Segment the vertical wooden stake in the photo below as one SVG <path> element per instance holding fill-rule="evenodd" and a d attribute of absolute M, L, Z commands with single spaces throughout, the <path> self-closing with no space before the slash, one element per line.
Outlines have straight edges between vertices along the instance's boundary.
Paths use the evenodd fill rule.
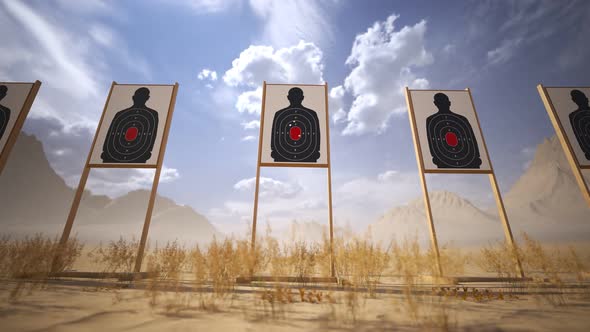
<path fill-rule="evenodd" d="M 89 164 L 96 142 L 98 136 L 98 132 L 102 124 L 106 110 L 112 94 L 114 87 L 117 83 L 113 81 L 103 109 L 93 141 L 90 148 L 84 168 L 80 178 L 79 184 L 73 200 L 69 214 L 61 236 L 57 251 L 54 256 L 51 272 L 58 272 L 55 270 L 59 267 L 60 257 L 69 238 L 70 234 L 79 206 L 90 170 Z"/>
<path fill-rule="evenodd" d="M 260 167 L 259 163 L 257 166 L 255 184 L 255 190 L 254 203 L 253 216 L 251 240 L 251 251 L 253 255 L 254 253 L 256 241 L 256 237 L 257 215 L 258 201 L 259 191 Z"/>
<path fill-rule="evenodd" d="M 331 173 L 331 166 L 328 166 L 328 196 L 329 220 L 330 242 L 330 265 L 331 277 L 336 277 L 335 267 L 334 244 L 334 236 L 333 217 L 332 196 Z"/>
<path fill-rule="evenodd" d="M 58 267 L 61 265 L 60 261 L 62 252 L 65 248 L 67 242 L 69 238 L 73 225 L 81 200 L 85 187 L 90 170 L 90 168 L 86 165 L 84 168 L 80 178 L 77 190 L 73 199 L 70 211 L 59 242 L 57 251 L 53 259 L 52 267 L 50 272 L 57 272 Z"/>
<path fill-rule="evenodd" d="M 482 144 L 486 153 L 486 156 L 490 166 L 491 172 L 488 176 L 490 181 L 496 202 L 500 218 L 502 222 L 506 240 L 513 252 L 513 258 L 514 258 L 517 271 L 521 278 L 524 278 L 524 274 L 518 253 L 518 249 L 513 237 L 513 236 L 509 222 L 500 191 L 496 179 L 495 174 L 491 160 L 477 113 L 469 87 L 466 90 L 468 93 L 472 107 L 474 111 L 476 122 L 482 138 Z"/>
<path fill-rule="evenodd" d="M 157 166 L 150 195 L 140 242 L 135 263 L 134 272 L 140 272 L 149 230 L 154 205 L 161 172 L 168 138 L 178 90 L 179 83 L 175 83 L 173 87 L 172 93 L 165 125 L 157 161 Z"/>
<path fill-rule="evenodd" d="M 518 254 L 517 246 L 516 246 L 508 219 L 507 215 L 498 185 L 496 179 L 494 172 L 488 175 L 492 187 L 498 210 L 500 218 L 502 222 L 505 237 L 509 245 L 513 251 L 513 256 L 515 260 L 517 271 L 521 278 L 525 277 L 524 271 L 521 264 Z"/>
<path fill-rule="evenodd" d="M 328 175 L 328 196 L 329 220 L 330 242 L 330 263 L 331 277 L 336 277 L 335 268 L 334 245 L 333 213 L 332 201 L 331 170 L 330 140 L 329 129 L 330 125 L 328 112 L 328 85 L 325 81 L 325 85 L 326 121 L 326 139 L 327 153 Z"/>
<path fill-rule="evenodd" d="M 434 224 L 425 176 L 422 154 L 414 112 L 411 96 L 409 89 L 406 86 L 405 90 L 407 106 L 408 106 L 408 112 L 412 134 L 418 166 L 423 195 L 425 206 L 425 211 L 428 221 L 432 248 L 435 255 L 436 266 L 438 274 L 438 276 L 442 276 L 443 272 L 440 260 L 440 256 L 436 233 Z"/>
<path fill-rule="evenodd" d="M 15 122 L 15 123 L 10 132 L 4 134 L 8 134 L 8 138 L 5 144 L 3 149 L 0 149 L 0 174 L 1 174 L 7 162 L 10 153 L 19 136 L 22 129 L 24 123 L 26 119 L 41 85 L 41 82 L 37 80 L 33 84 L 25 100 L 21 109 L 18 117 Z"/>
<path fill-rule="evenodd" d="M 266 81 L 264 81 L 263 86 L 262 103 L 259 136 L 259 145 L 258 150 L 257 165 L 255 185 L 255 190 L 254 203 L 252 224 L 251 245 L 251 250 L 253 256 L 255 251 L 256 237 L 257 213 L 258 206 L 260 173 L 261 163 L 262 149 L 264 120 L 265 108 L 266 86 Z"/>
<path fill-rule="evenodd" d="M 151 221 L 152 214 L 156 196 L 157 196 L 157 189 L 159 184 L 159 180 L 162 166 L 158 164 L 154 177 L 149 199 L 144 223 L 140 242 L 135 263 L 134 272 L 140 272 L 142 264 L 145 248 L 147 242 L 147 238 Z"/>
<path fill-rule="evenodd" d="M 590 207 L 590 190 L 585 181 L 583 174 L 576 156 L 570 143 L 565 134 L 565 132 L 553 105 L 544 86 L 539 84 L 537 88 L 556 133 L 573 173 L 577 183 L 584 198 Z"/>
<path fill-rule="evenodd" d="M 81 200 L 89 174 L 90 168 L 86 166 L 84 168 L 80 178 L 77 190 L 75 194 L 69 214 L 60 240 L 60 245 L 65 245 L 65 244 L 69 238 L 71 231 Z"/>
<path fill-rule="evenodd" d="M 425 205 L 425 211 L 429 227 L 432 248 L 435 255 L 436 266 L 438 274 L 438 276 L 443 276 L 442 265 L 440 259 L 440 254 L 439 249 L 436 232 L 434 224 L 430 201 L 429 198 L 427 185 L 424 172 L 420 169 L 420 177 L 421 185 L 423 193 L 423 197 Z"/>

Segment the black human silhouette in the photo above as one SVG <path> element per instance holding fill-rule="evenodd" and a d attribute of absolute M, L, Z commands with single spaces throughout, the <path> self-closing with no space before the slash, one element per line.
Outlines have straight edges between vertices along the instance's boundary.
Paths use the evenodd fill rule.
<path fill-rule="evenodd" d="M 569 114 L 569 117 L 572 128 L 576 138 L 587 160 L 590 160 L 590 110 L 589 101 L 585 94 L 582 91 L 574 89 L 570 93 L 572 101 L 579 107 L 576 110 Z"/>
<path fill-rule="evenodd" d="M 290 103 L 289 106 L 276 112 L 273 119 L 271 139 L 271 156 L 275 162 L 317 162 L 320 156 L 320 134 L 319 120 L 316 112 L 301 105 L 304 98 L 303 89 L 296 87 L 289 89 L 287 97 Z"/>
<path fill-rule="evenodd" d="M 434 105 L 438 108 L 438 112 L 428 117 L 426 121 L 428 143 L 433 163 L 439 168 L 480 168 L 481 162 L 477 141 L 472 128 L 467 118 L 459 114 L 452 112 L 450 108 L 451 103 L 447 95 L 443 93 L 436 93 L 434 96 Z"/>
<path fill-rule="evenodd" d="M 4 106 L 5 105 L 0 104 L 0 138 L 1 140 L 7 127 L 8 123 L 10 119 L 11 111 L 9 108 Z M 8 89 L 6 85 L 0 85 L 0 102 L 7 94 Z"/>
<path fill-rule="evenodd" d="M 153 147 L 157 136 L 158 120 L 158 112 L 146 106 L 146 102 L 150 97 L 150 89 L 143 87 L 136 90 L 132 98 L 134 102 L 132 106 L 116 113 L 109 127 L 103 146 L 103 151 L 100 158 L 106 163 L 144 163 L 151 158 Z"/>

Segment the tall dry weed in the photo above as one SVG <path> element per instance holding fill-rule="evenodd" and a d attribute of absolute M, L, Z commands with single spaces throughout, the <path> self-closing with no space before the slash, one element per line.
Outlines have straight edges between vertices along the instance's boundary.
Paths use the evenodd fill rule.
<path fill-rule="evenodd" d="M 147 267 L 147 272 L 153 276 L 149 281 L 146 290 L 146 294 L 150 299 L 149 303 L 153 308 L 158 304 L 158 299 L 161 294 L 162 289 L 171 289 L 177 294 L 181 279 L 182 273 L 186 264 L 187 251 L 176 240 L 172 242 L 167 242 L 165 246 L 161 248 L 155 247 L 154 251 L 147 255 L 148 260 Z"/>
<path fill-rule="evenodd" d="M 352 284 L 357 287 L 363 287 L 367 289 L 370 296 L 374 298 L 376 288 L 383 274 L 389 265 L 391 257 L 389 251 L 382 248 L 378 245 L 371 242 L 370 240 L 358 238 L 354 238 L 347 241 L 338 241 L 338 249 L 336 257 L 336 263 L 339 268 L 339 274 L 347 277 Z"/>
<path fill-rule="evenodd" d="M 102 243 L 96 248 L 90 251 L 87 255 L 99 269 L 105 272 L 131 272 L 134 266 L 136 259 L 139 246 L 139 241 L 134 238 L 127 240 L 122 237 L 120 237 L 118 241 L 110 241 L 107 245 L 103 247 Z M 145 251 L 149 251 L 148 247 Z"/>
<path fill-rule="evenodd" d="M 55 272 L 61 272 L 71 268 L 74 262 L 81 254 L 83 246 L 77 239 L 73 237 L 69 239 L 63 247 L 59 247 L 59 240 L 56 238 L 51 238 L 39 233 L 31 237 L 26 237 L 22 239 L 11 239 L 6 236 L 2 236 L 0 242 L 0 252 L 2 256 L 0 268 L 0 277 L 5 278 L 18 279 L 17 283 L 10 295 L 10 299 L 15 300 L 29 284 L 29 292 L 38 287 L 43 287 L 53 268 Z M 60 258 L 57 265 L 54 258 L 60 253 Z"/>

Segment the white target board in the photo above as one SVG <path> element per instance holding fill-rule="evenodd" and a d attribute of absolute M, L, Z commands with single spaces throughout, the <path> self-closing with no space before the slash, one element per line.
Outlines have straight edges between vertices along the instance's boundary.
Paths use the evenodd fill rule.
<path fill-rule="evenodd" d="M 586 167 L 590 166 L 590 108 L 589 104 L 590 92 L 590 87 L 545 87 L 550 103 L 553 105 L 559 126 L 572 149 L 579 166 Z"/>
<path fill-rule="evenodd" d="M 425 171 L 449 171 L 456 172 L 491 171 L 490 164 L 474 106 L 468 90 L 409 90 L 412 104 L 410 111 L 414 110 L 415 124 Z"/>
<path fill-rule="evenodd" d="M 261 164 L 265 166 L 290 166 L 313 167 L 327 167 L 328 163 L 327 96 L 327 85 L 266 84 L 265 89 L 262 113 L 261 148 Z"/>
<path fill-rule="evenodd" d="M 97 133 L 95 142 L 90 160 L 90 165 L 109 165 L 113 167 L 147 166 L 156 166 L 170 110 L 173 105 L 171 105 L 174 85 L 141 85 L 113 84 Z"/>
<path fill-rule="evenodd" d="M 34 83 L 24 83 L 4 82 L 0 82 L 0 155 L 2 154 L 12 132 L 19 120 L 24 121 L 21 117 L 21 112 L 29 110 L 24 110 L 25 103 L 33 87 Z"/>

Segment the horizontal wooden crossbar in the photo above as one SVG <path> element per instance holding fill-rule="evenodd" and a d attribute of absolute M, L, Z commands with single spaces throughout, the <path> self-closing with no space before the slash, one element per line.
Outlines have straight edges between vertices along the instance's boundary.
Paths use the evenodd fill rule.
<path fill-rule="evenodd" d="M 116 163 L 108 164 L 93 164 L 92 163 L 88 164 L 89 169 L 90 168 L 150 168 L 155 169 L 159 166 L 156 164 L 130 164 L 120 163 L 114 164 Z"/>
<path fill-rule="evenodd" d="M 493 172 L 494 171 L 490 170 L 468 169 L 424 169 L 423 173 L 440 174 L 492 174 Z"/>
<path fill-rule="evenodd" d="M 144 279 L 152 278 L 157 276 L 157 274 L 148 272 L 139 272 L 135 273 L 127 272 L 87 272 L 69 271 L 67 272 L 62 272 L 50 273 L 48 277 L 57 278 L 73 278 L 96 279 L 117 279 L 123 281 L 139 280 Z"/>
<path fill-rule="evenodd" d="M 300 163 L 271 163 L 261 162 L 260 165 L 262 167 L 292 167 L 313 168 L 328 168 L 330 164 L 322 164 L 306 163 L 308 164 Z"/>
<path fill-rule="evenodd" d="M 239 277 L 236 279 L 236 283 L 241 284 L 255 282 L 281 282 L 304 283 L 337 283 L 338 279 L 335 277 L 303 277 L 281 276 L 252 276 L 250 277 Z"/>

